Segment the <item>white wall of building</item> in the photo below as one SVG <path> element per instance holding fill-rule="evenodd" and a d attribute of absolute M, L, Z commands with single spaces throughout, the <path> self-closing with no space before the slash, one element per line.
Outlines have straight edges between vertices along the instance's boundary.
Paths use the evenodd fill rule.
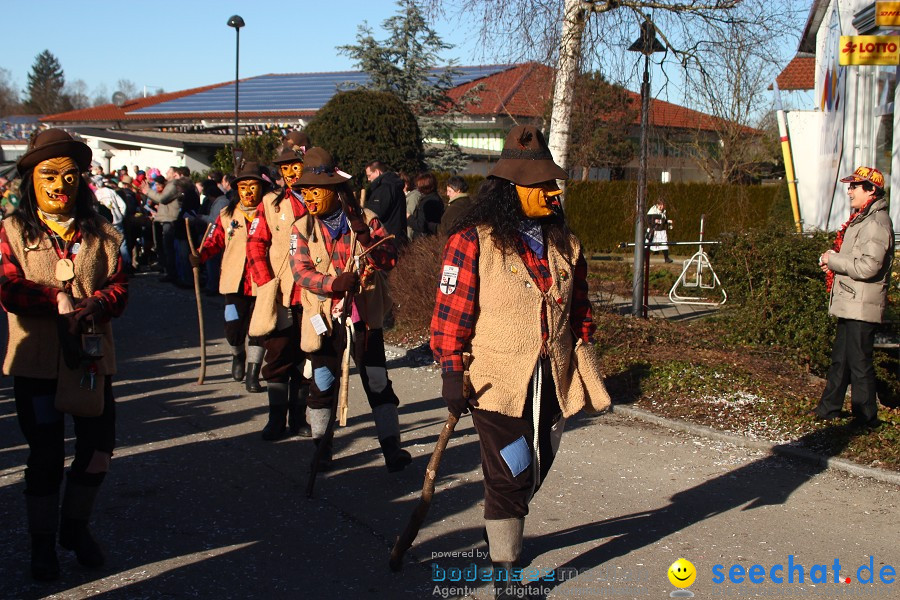
<path fill-rule="evenodd" d="M 848 219 L 850 211 L 845 184 L 838 182 L 841 177 L 851 174 L 859 166 L 871 166 L 881 169 L 887 177 L 891 202 L 891 216 L 895 223 L 900 222 L 900 158 L 898 154 L 900 135 L 893 135 L 900 125 L 896 110 L 896 90 L 892 88 L 896 75 L 896 67 L 859 66 L 841 67 L 836 63 L 840 50 L 838 39 L 840 35 L 859 35 L 852 23 L 855 14 L 871 4 L 871 0 L 832 0 L 816 33 L 816 68 L 815 97 L 819 121 L 818 140 L 814 146 L 812 137 L 815 117 L 802 115 L 797 111 L 787 115 L 795 164 L 802 163 L 798 168 L 798 194 L 800 198 L 802 220 L 806 229 L 837 229 Z M 816 183 L 803 181 L 801 170 L 811 178 L 819 179 Z M 814 148 L 818 148 L 817 155 L 809 156 Z M 818 162 L 817 171 L 809 164 Z"/>

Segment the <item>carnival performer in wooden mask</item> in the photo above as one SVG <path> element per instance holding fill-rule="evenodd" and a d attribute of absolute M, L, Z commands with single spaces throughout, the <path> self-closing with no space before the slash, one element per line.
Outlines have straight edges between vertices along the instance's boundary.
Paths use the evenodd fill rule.
<path fill-rule="evenodd" d="M 92 193 L 80 174 L 90 169 L 91 149 L 64 131 L 50 128 L 37 134 L 16 166 L 23 180 L 20 209 L 3 221 L 0 230 L 0 301 L 9 314 L 9 340 L 3 371 L 13 376 L 18 421 L 29 447 L 25 477 L 25 494 L 31 546 L 31 575 L 38 580 L 55 580 L 61 573 L 56 551 L 57 529 L 61 547 L 74 551 L 79 564 L 96 569 L 104 564 L 105 556 L 87 527 L 100 486 L 109 468 L 115 440 L 115 405 L 111 385 L 116 366 L 110 318 L 121 316 L 127 300 L 126 279 L 120 253 L 121 235 L 94 211 Z M 65 412 L 74 415 L 75 456 L 68 473 L 60 509 L 60 492 L 65 460 Z"/>
<path fill-rule="evenodd" d="M 472 209 L 452 230 L 445 247 L 442 271 L 431 327 L 431 347 L 442 368 L 443 397 L 451 413 L 457 417 L 470 410 L 480 440 L 485 489 L 485 537 L 493 564 L 496 597 L 519 597 L 512 573 L 522 550 L 524 523 L 532 497 L 545 481 L 556 454 L 566 419 L 583 409 L 601 410 L 610 404 L 596 368 L 591 379 L 576 372 L 594 362 L 588 347 L 594 330 L 586 280 L 587 268 L 580 243 L 564 222 L 556 179 L 566 179 L 566 172 L 554 163 L 541 132 L 532 126 L 517 126 L 509 132 L 500 159 L 480 189 Z M 465 369 L 463 354 L 471 353 L 471 365 Z M 465 370 L 470 374 L 471 388 L 465 391 Z"/>
<path fill-rule="evenodd" d="M 249 392 L 260 391 L 258 376 L 264 353 L 263 338 L 248 335 L 249 325 L 255 302 L 256 286 L 252 281 L 247 264 L 246 250 L 249 227 L 256 217 L 257 209 L 269 184 L 260 176 L 258 162 L 247 162 L 237 173 L 233 184 L 237 192 L 218 216 L 208 232 L 198 255 L 190 257 L 192 265 L 198 265 L 219 254 L 223 254 L 218 291 L 226 297 L 224 334 L 232 353 L 232 376 L 235 381 L 243 381 L 246 374 L 246 387 Z"/>
<path fill-rule="evenodd" d="M 310 430 L 306 420 L 306 401 L 309 391 L 309 378 L 303 372 L 306 356 L 300 349 L 299 326 L 301 318 L 300 293 L 291 276 L 288 264 L 291 224 L 308 212 L 299 193 L 291 191 L 290 184 L 298 179 L 303 172 L 304 154 L 311 144 L 305 133 L 292 131 L 286 137 L 279 155 L 274 161 L 285 181 L 285 188 L 277 193 L 266 193 L 250 227 L 247 245 L 247 268 L 259 291 L 254 311 L 276 312 L 275 328 L 264 337 L 265 363 L 261 372 L 267 383 L 269 415 L 261 436 L 266 440 L 278 440 L 287 433 L 310 437 Z M 259 365 L 251 363 L 248 367 L 248 373 L 259 370 Z"/>
<path fill-rule="evenodd" d="M 351 176 L 336 169 L 330 153 L 315 146 L 306 153 L 303 173 L 295 187 L 302 192 L 309 213 L 294 224 L 292 238 L 291 265 L 297 285 L 302 288 L 303 320 L 301 327 L 301 347 L 310 354 L 313 378 L 309 400 L 309 417 L 313 438 L 317 445 L 332 443 L 324 438 L 329 421 L 335 417 L 332 406 L 339 387 L 341 353 L 346 342 L 345 325 L 338 322 L 338 315 L 345 312 L 353 327 L 352 352 L 373 414 L 377 434 L 387 469 L 391 472 L 403 470 L 411 461 L 410 454 L 401 448 L 398 410 L 399 402 L 387 373 L 382 321 L 391 304 L 386 294 L 384 274 L 396 264 L 397 250 L 373 212 L 360 210 L 347 183 Z M 326 467 L 331 459 L 331 446 L 324 450 L 320 468 Z M 352 306 L 344 308 L 343 303 L 348 291 L 352 293 Z M 359 256 L 369 250 L 360 260 L 358 273 L 353 256 Z M 356 237 L 355 251 L 351 247 L 351 240 Z"/>

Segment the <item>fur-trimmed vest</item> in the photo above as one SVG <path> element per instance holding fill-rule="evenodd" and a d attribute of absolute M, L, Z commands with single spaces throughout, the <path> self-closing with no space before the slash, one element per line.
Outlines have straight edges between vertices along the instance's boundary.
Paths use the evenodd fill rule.
<path fill-rule="evenodd" d="M 227 206 L 219 213 L 219 219 L 224 229 L 225 245 L 222 257 L 219 292 L 223 294 L 242 294 L 244 289 L 242 283 L 247 261 L 246 247 L 250 224 L 244 217 L 239 207 L 235 207 L 232 214 L 228 214 Z M 237 220 L 239 224 L 229 235 L 230 225 L 233 220 Z M 256 295 L 256 283 L 251 281 L 252 296 Z"/>
<path fill-rule="evenodd" d="M 3 367 L 4 373 L 16 376 L 50 379 L 57 378 L 60 350 L 56 314 L 37 316 L 9 313 L 9 341 Z M 99 239 L 82 239 L 80 249 L 74 258 L 75 276 L 71 293 L 77 299 L 88 297 L 103 287 L 116 272 L 122 238 L 110 224 L 103 221 Z M 64 285 L 55 278 L 55 267 L 59 257 L 48 235 L 42 235 L 36 246 L 28 246 L 22 221 L 14 217 L 2 221 L 14 256 L 22 267 L 26 279 L 45 286 L 62 290 Z M 111 323 L 96 324 L 96 332 L 102 334 L 102 358 L 97 363 L 99 374 L 111 375 L 116 372 L 115 353 Z"/>
<path fill-rule="evenodd" d="M 376 269 L 363 283 L 362 292 L 355 297 L 360 316 L 365 323 L 368 329 L 382 329 L 385 316 L 392 306 L 385 273 Z M 297 230 L 308 246 L 310 258 L 316 266 L 318 272 L 333 276 L 337 274 L 324 241 L 321 226 L 313 215 L 307 214 L 294 222 Z M 320 296 L 304 288 L 301 295 L 303 310 L 303 321 L 301 327 L 301 348 L 307 353 L 318 337 L 313 328 L 309 318 L 317 314 L 321 314 L 330 332 L 332 328 L 331 307 L 331 298 Z M 365 208 L 363 212 L 367 224 L 378 216 L 373 212 Z M 356 250 L 357 255 L 361 254 L 365 249 L 358 243 Z"/>
<path fill-rule="evenodd" d="M 269 261 L 275 277 L 280 278 L 280 287 L 283 307 L 289 307 L 291 303 L 294 283 L 290 268 L 289 259 L 291 227 L 295 220 L 292 208 L 291 199 L 286 196 L 282 198 L 276 210 L 274 202 L 280 195 L 274 192 L 270 192 L 264 196 L 261 203 L 272 238 L 269 250 Z"/>
<path fill-rule="evenodd" d="M 580 253 L 580 244 L 574 236 L 569 237 L 569 259 L 551 245 L 546 246 L 549 266 L 553 282 L 546 294 L 542 293 L 530 276 L 525 264 L 516 252 L 506 256 L 496 247 L 487 228 L 480 226 L 478 230 L 480 248 L 478 266 L 478 316 L 471 341 L 472 360 L 470 375 L 478 408 L 514 417 L 523 416 L 530 382 L 542 348 L 541 307 L 545 301 L 549 333 L 547 344 L 557 396 L 564 416 L 568 417 L 578 412 L 589 403 L 580 380 L 573 386 L 575 364 L 572 360 L 576 335 L 570 323 L 575 263 Z"/>

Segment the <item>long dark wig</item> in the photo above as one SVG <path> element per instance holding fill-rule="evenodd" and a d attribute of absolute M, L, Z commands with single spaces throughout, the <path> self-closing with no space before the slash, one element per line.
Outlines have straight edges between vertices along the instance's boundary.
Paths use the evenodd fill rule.
<path fill-rule="evenodd" d="M 491 237 L 498 249 L 505 255 L 513 254 L 521 240 L 519 225 L 526 217 L 522 209 L 520 200 L 514 184 L 508 180 L 491 176 L 481 184 L 472 207 L 466 215 L 460 219 L 450 232 L 451 234 L 472 227 L 485 226 L 489 228 Z M 546 242 L 554 247 L 567 258 L 575 259 L 569 255 L 569 238 L 571 231 L 565 221 L 564 215 L 560 212 L 548 217 L 540 219 L 546 238 Z"/>
<path fill-rule="evenodd" d="M 22 225 L 28 242 L 33 243 L 37 242 L 43 234 L 42 222 L 38 214 L 36 195 L 33 182 L 33 168 L 22 175 L 20 190 L 20 203 L 18 209 L 9 217 L 18 219 Z M 78 188 L 76 193 L 74 222 L 75 226 L 85 239 L 97 239 L 101 233 L 101 218 L 94 208 L 96 200 L 92 191 L 83 177 L 79 177 Z"/>

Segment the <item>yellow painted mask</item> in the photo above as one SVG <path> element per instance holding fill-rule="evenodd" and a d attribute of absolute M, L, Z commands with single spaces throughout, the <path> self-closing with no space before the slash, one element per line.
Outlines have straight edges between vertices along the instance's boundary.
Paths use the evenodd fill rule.
<path fill-rule="evenodd" d="M 337 196 L 333 189 L 326 187 L 304 187 L 302 190 L 305 204 L 310 213 L 315 216 L 324 216 L 333 212 L 337 202 Z"/>
<path fill-rule="evenodd" d="M 33 182 L 38 208 L 46 214 L 55 215 L 74 215 L 76 207 L 76 199 L 80 175 L 79 168 L 71 157 L 57 157 L 42 161 L 33 169 Z"/>
<path fill-rule="evenodd" d="M 532 187 L 515 186 L 525 215 L 530 218 L 540 218 L 549 216 L 554 214 L 554 207 L 559 209 L 559 203 L 558 196 L 562 193 L 555 181 L 548 181 L 536 185 Z"/>
<path fill-rule="evenodd" d="M 300 161 L 293 162 L 279 165 L 280 172 L 284 180 L 285 187 L 289 188 L 298 182 L 303 172 L 303 163 Z"/>
<path fill-rule="evenodd" d="M 237 189 L 241 205 L 247 208 L 255 208 L 261 203 L 263 187 L 260 181 L 252 179 L 248 179 L 237 182 Z"/>

